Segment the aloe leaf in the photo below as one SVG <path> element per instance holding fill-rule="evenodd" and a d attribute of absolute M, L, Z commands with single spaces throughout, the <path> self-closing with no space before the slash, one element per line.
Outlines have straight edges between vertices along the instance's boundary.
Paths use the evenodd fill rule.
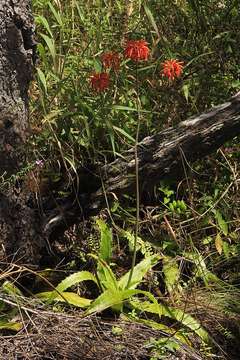
<path fill-rule="evenodd" d="M 92 300 L 81 297 L 77 294 L 72 292 L 64 292 L 57 294 L 53 297 L 53 292 L 51 291 L 47 292 L 45 292 L 37 294 L 37 297 L 43 300 L 51 301 L 65 302 L 65 303 L 73 305 L 77 307 L 84 308 L 90 306 Z"/>
<path fill-rule="evenodd" d="M 122 290 L 116 290 L 108 289 L 103 293 L 94 301 L 91 304 L 89 308 L 86 312 L 85 315 L 89 315 L 93 313 L 97 313 L 102 311 L 108 308 L 113 308 L 113 307 L 121 309 L 124 302 L 134 296 L 140 294 L 147 296 L 152 302 L 157 304 L 156 300 L 152 294 L 146 291 L 130 289 Z"/>
<path fill-rule="evenodd" d="M 94 254 L 90 254 L 90 256 L 97 260 L 99 265 L 98 268 L 98 273 L 97 273 L 100 284 L 99 284 L 102 288 L 107 289 L 117 290 L 118 288 L 118 284 L 115 275 L 108 264 L 104 261 L 95 255 Z"/>
<path fill-rule="evenodd" d="M 128 288 L 133 289 L 137 287 L 141 282 L 146 273 L 155 265 L 157 264 L 160 259 L 160 255 L 153 255 L 144 259 L 138 264 L 134 267 L 133 273 L 132 276 L 131 281 Z M 127 285 L 129 277 L 130 271 L 121 277 L 122 278 L 118 281 L 118 285 L 120 289 L 125 289 Z"/>
<path fill-rule="evenodd" d="M 67 277 L 59 283 L 55 290 L 38 293 L 35 296 L 42 299 L 47 300 L 51 303 L 54 299 L 60 301 L 59 296 L 64 302 L 65 300 L 65 294 L 66 294 L 65 290 L 66 290 L 70 287 L 79 283 L 83 281 L 92 281 L 96 283 L 97 285 L 97 280 L 95 276 L 89 272 L 87 271 L 81 271 L 73 274 Z"/>
<path fill-rule="evenodd" d="M 56 289 L 58 292 L 62 292 L 66 290 L 70 287 L 79 283 L 83 281 L 92 281 L 96 283 L 97 283 L 97 280 L 95 276 L 91 273 L 87 271 L 81 271 L 70 275 L 60 282 L 56 288 Z"/>
<path fill-rule="evenodd" d="M 209 340 L 209 336 L 206 330 L 205 331 L 199 322 L 190 315 L 186 313 L 180 309 L 176 309 L 168 306 L 157 303 L 151 303 L 147 301 L 143 302 L 135 299 L 130 301 L 130 305 L 131 305 L 139 310 L 149 312 L 154 314 L 158 314 L 160 316 L 164 316 L 170 318 L 179 322 L 183 325 L 187 327 L 191 330 L 195 332 L 203 341 L 207 343 Z"/>
<path fill-rule="evenodd" d="M 177 331 L 174 329 L 168 326 L 161 323 L 155 322 L 157 321 L 143 319 L 141 318 L 132 318 L 132 317 L 128 315 L 124 315 L 123 318 L 125 320 L 140 323 L 152 328 L 152 329 L 157 330 L 163 331 L 166 335 L 170 335 L 170 336 L 175 338 L 180 341 L 184 344 L 189 345 L 187 346 L 192 346 L 192 344 L 188 338 L 183 334 L 182 335 L 181 330 Z"/>

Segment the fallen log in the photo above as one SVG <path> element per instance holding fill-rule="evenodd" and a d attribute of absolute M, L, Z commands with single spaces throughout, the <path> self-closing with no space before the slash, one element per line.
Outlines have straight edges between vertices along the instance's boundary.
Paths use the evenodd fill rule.
<path fill-rule="evenodd" d="M 184 175 L 184 162 L 191 163 L 210 154 L 219 148 L 227 141 L 235 137 L 240 134 L 240 91 L 228 101 L 198 116 L 189 118 L 188 120 L 181 122 L 178 126 L 169 128 L 160 132 L 155 135 L 144 138 L 137 146 L 138 173 L 140 186 L 140 192 L 149 191 L 161 180 L 168 178 L 176 178 Z M 61 214 L 55 209 L 54 213 L 48 217 L 44 224 L 44 231 L 49 235 L 53 230 L 61 225 L 63 227 L 77 219 L 81 219 L 82 216 L 86 217 L 97 214 L 102 208 L 106 207 L 106 198 L 109 204 L 115 197 L 119 198 L 124 194 L 134 194 L 136 185 L 135 176 L 135 147 L 124 153 L 122 157 L 104 166 L 101 170 L 100 176 L 104 189 L 101 185 L 97 191 L 89 189 L 87 193 L 79 192 L 79 200 L 81 207 L 81 212 L 77 204 L 74 208 L 68 199 L 61 209 Z M 92 174 L 85 174 L 84 183 L 90 183 Z"/>
<path fill-rule="evenodd" d="M 141 191 L 152 188 L 159 181 L 166 178 L 176 178 L 184 174 L 183 161 L 191 163 L 208 155 L 215 151 L 227 141 L 235 137 L 240 134 L 240 91 L 227 102 L 215 107 L 208 111 L 198 116 L 189 118 L 188 120 L 181 122 L 178 126 L 169 128 L 155 135 L 144 138 L 138 145 L 137 155 L 139 172 L 139 179 Z M 124 154 L 124 158 L 120 158 L 111 163 L 104 166 L 102 172 L 102 180 L 104 184 L 104 192 L 102 188 L 93 193 L 85 206 L 85 212 L 95 209 L 100 209 L 105 204 L 105 194 L 109 194 L 114 193 L 118 198 L 122 194 L 132 194 L 135 190 L 135 166 L 134 147 Z"/>

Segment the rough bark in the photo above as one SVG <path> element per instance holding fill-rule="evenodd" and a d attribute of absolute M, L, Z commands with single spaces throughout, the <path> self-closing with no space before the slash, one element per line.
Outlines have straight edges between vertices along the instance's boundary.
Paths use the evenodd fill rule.
<path fill-rule="evenodd" d="M 33 71 L 33 60 L 36 43 L 34 39 L 34 24 L 29 0 L 1 0 L 0 3 L 0 180 L 3 184 L 5 178 L 17 173 L 21 167 L 24 160 L 24 151 L 21 150 L 27 136 L 29 124 L 28 121 L 28 90 Z M 34 210 L 27 205 L 28 198 L 22 193 L 18 193 L 12 189 L 8 193 L 0 194 L 0 244 L 6 255 L 13 255 L 18 258 L 22 258 L 22 262 L 36 263 L 40 256 L 40 250 L 43 246 L 43 240 L 38 231 L 38 219 Z"/>
<path fill-rule="evenodd" d="M 33 68 L 32 63 L 33 50 L 35 45 L 33 20 L 30 9 L 30 2 L 27 0 L 1 0 L 0 7 L 0 176 L 5 172 L 11 174 L 18 169 L 19 164 L 18 151 L 15 150 L 26 138 L 28 126 L 28 91 L 29 83 L 32 77 L 32 72 Z"/>

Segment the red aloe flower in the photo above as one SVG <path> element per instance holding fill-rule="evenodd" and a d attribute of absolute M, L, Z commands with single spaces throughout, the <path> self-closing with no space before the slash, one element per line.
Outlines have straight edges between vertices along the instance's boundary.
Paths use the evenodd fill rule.
<path fill-rule="evenodd" d="M 109 87 L 110 80 L 109 78 L 109 74 L 104 72 L 100 73 L 93 73 L 90 77 L 91 84 L 92 88 L 98 92 L 101 92 L 105 90 Z"/>
<path fill-rule="evenodd" d="M 114 52 L 106 52 L 101 55 L 101 60 L 105 68 L 113 68 L 115 70 L 119 70 L 120 64 L 120 58 L 118 53 Z"/>
<path fill-rule="evenodd" d="M 170 59 L 172 60 L 167 60 L 163 63 L 161 64 L 163 68 L 162 72 L 163 76 L 165 76 L 169 78 L 170 80 L 174 80 L 176 77 L 180 77 L 182 73 L 183 69 L 183 62 L 180 62 L 176 59 Z"/>
<path fill-rule="evenodd" d="M 150 50 L 148 46 L 148 43 L 144 40 L 129 40 L 126 45 L 124 52 L 125 57 L 137 62 L 141 60 L 147 60 L 149 56 L 150 52 Z"/>

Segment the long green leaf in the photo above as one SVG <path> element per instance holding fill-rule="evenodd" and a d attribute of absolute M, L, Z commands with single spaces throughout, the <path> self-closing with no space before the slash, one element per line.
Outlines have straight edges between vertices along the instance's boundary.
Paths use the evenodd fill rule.
<path fill-rule="evenodd" d="M 51 8 L 51 11 L 53 14 L 60 27 L 63 27 L 63 21 L 61 16 L 59 12 L 57 12 L 51 3 L 51 2 L 48 3 L 50 10 Z"/>
<path fill-rule="evenodd" d="M 56 55 L 56 51 L 55 46 L 54 39 L 52 39 L 48 36 L 44 34 L 40 33 L 41 36 L 45 41 L 47 45 L 53 60 L 54 64 L 55 64 Z"/>
<path fill-rule="evenodd" d="M 224 235 L 227 236 L 228 234 L 228 225 L 224 219 L 221 213 L 219 212 L 221 211 L 216 210 L 214 211 L 215 217 L 220 228 Z"/>
<path fill-rule="evenodd" d="M 149 312 L 154 314 L 158 314 L 159 316 L 163 316 L 176 320 L 183 325 L 187 327 L 196 333 L 204 342 L 208 342 L 209 340 L 209 336 L 206 330 L 205 331 L 199 322 L 190 315 L 186 313 L 180 309 L 176 309 L 172 307 L 165 305 L 160 304 L 155 302 L 156 303 L 143 302 L 133 299 L 135 300 L 130 301 L 130 305 L 132 305 L 134 309 L 135 308 L 140 309 L 138 310 Z"/>
<path fill-rule="evenodd" d="M 113 126 L 114 131 L 115 130 L 128 139 L 132 142 L 134 143 L 135 141 L 135 139 L 124 130 L 123 129 L 116 126 Z"/>
<path fill-rule="evenodd" d="M 95 255 L 94 254 L 90 254 L 90 256 L 97 260 L 99 265 L 98 270 L 98 279 L 100 282 L 100 286 L 105 289 L 112 289 L 113 291 L 118 290 L 118 284 L 115 275 L 108 264 L 104 261 Z"/>
<path fill-rule="evenodd" d="M 90 306 L 92 300 L 81 297 L 77 294 L 72 292 L 63 292 L 54 296 L 54 298 L 52 297 L 53 293 L 52 291 L 48 291 L 50 292 L 45 292 L 37 294 L 37 297 L 41 299 L 42 300 L 51 301 L 65 302 L 65 303 L 73 305 L 77 307 L 84 308 Z"/>
<path fill-rule="evenodd" d="M 89 315 L 93 313 L 97 313 L 102 311 L 108 308 L 116 307 L 116 305 L 120 309 L 124 302 L 134 296 L 139 294 L 147 296 L 152 302 L 152 303 L 157 304 L 157 301 L 152 294 L 146 291 L 130 289 L 124 290 L 114 290 L 110 289 L 108 290 L 107 290 L 99 296 L 96 300 L 91 303 L 90 307 L 86 311 L 85 315 Z"/>
<path fill-rule="evenodd" d="M 45 94 L 47 94 L 47 83 L 45 75 L 40 68 L 37 68 L 37 73 L 39 80 L 42 85 L 44 89 Z"/>
<path fill-rule="evenodd" d="M 128 315 L 123 314 L 125 315 L 122 316 L 123 320 L 135 322 L 143 324 L 152 328 L 152 329 L 159 330 L 164 332 L 172 337 L 172 336 L 183 343 L 189 346 L 191 346 L 192 345 L 188 338 L 185 336 L 183 330 L 181 333 L 181 330 L 177 331 L 176 330 L 176 329 L 170 327 L 164 324 L 156 322 L 156 321 L 145 319 L 135 317 L 131 317 L 128 313 Z"/>
<path fill-rule="evenodd" d="M 109 263 L 112 256 L 112 232 L 111 230 L 103 220 L 99 219 L 98 218 L 96 222 L 100 230 L 101 237 L 100 242 L 100 246 L 99 257 L 107 263 Z"/>
<path fill-rule="evenodd" d="M 87 271 L 79 271 L 81 272 L 77 272 L 67 277 L 59 283 L 56 289 L 58 292 L 62 292 L 69 288 L 70 287 L 79 283 L 83 281 L 92 281 L 96 283 L 97 283 L 97 280 L 95 276 L 91 273 Z"/>
<path fill-rule="evenodd" d="M 131 282 L 128 287 L 129 289 L 133 289 L 137 287 L 141 282 L 143 278 L 146 274 L 153 266 L 157 264 L 160 259 L 160 255 L 151 255 L 153 256 L 149 256 L 141 261 L 140 263 L 135 266 L 133 272 Z M 125 289 L 127 285 L 130 272 L 130 271 L 123 275 L 122 278 L 118 281 L 118 285 L 120 289 Z"/>
<path fill-rule="evenodd" d="M 144 113 L 151 113 L 151 111 L 145 110 L 141 110 L 140 108 L 140 110 L 136 108 L 126 106 L 118 105 L 113 105 L 112 109 L 116 110 L 125 111 L 139 112 Z"/>
<path fill-rule="evenodd" d="M 39 16 L 35 17 L 35 22 L 39 24 L 42 24 L 48 32 L 52 39 L 53 37 L 53 35 L 48 22 L 46 18 L 44 16 L 38 15 Z"/>
<path fill-rule="evenodd" d="M 158 36 L 160 37 L 159 31 L 153 15 L 149 7 L 145 4 L 144 5 L 144 9 L 147 16 L 153 28 Z"/>

